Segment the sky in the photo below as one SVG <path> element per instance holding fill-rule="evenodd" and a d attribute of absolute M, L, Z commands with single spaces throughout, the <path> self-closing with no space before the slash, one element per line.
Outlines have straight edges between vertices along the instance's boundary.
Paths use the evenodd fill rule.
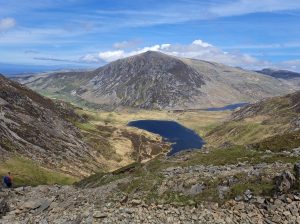
<path fill-rule="evenodd" d="M 0 69 L 19 68 L 24 70 L 32 68 L 50 69 L 55 68 L 89 68 L 98 67 L 111 61 L 144 52 L 149 50 L 158 51 L 177 56 L 219 62 L 227 65 L 241 67 L 254 70 L 268 67 L 273 68 L 300 71 L 300 0 L 135 0 L 0 0 Z"/>

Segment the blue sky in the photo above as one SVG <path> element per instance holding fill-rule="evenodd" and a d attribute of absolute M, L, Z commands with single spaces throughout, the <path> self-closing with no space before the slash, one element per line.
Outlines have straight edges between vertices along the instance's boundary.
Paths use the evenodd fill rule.
<path fill-rule="evenodd" d="M 238 66 L 250 69 L 257 69 L 265 67 L 281 68 L 300 71 L 300 0 L 164 0 L 38 0 L 0 0 L 0 73 L 2 65 L 8 65 L 13 64 L 26 65 L 27 70 L 30 66 L 59 67 L 96 67 L 114 60 L 149 50 L 155 50 L 178 56 L 214 61 L 234 66 Z"/>

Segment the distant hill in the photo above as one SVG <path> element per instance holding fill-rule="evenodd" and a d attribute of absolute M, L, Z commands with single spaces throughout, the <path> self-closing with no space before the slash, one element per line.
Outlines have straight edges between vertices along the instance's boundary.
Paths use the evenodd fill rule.
<path fill-rule="evenodd" d="M 286 70 L 278 70 L 267 68 L 262 70 L 256 71 L 256 72 L 267 75 L 271 76 L 275 78 L 286 79 L 290 79 L 299 78 L 300 80 L 300 73 L 290 71 Z"/>
<path fill-rule="evenodd" d="M 52 74 L 34 77 L 20 78 L 18 81 L 43 94 L 94 107 L 113 109 L 119 107 L 130 107 L 150 109 L 195 109 L 216 107 L 243 102 L 253 102 L 268 97 L 285 94 L 294 90 L 291 86 L 282 82 L 275 78 L 258 73 L 231 67 L 216 63 L 198 60 L 178 58 L 158 52 L 149 51 L 141 54 L 115 61 L 93 71 L 87 72 L 73 72 Z"/>
<path fill-rule="evenodd" d="M 29 65 L 15 64 L 1 63 L 0 61 L 0 71 L 3 75 L 11 77 L 12 76 L 25 76 L 27 75 L 41 73 L 53 71 L 54 72 L 76 70 L 86 70 L 90 69 L 89 67 L 77 65 L 79 66 L 77 66 L 71 65 L 73 66 L 67 65 L 56 66 L 48 65 Z"/>

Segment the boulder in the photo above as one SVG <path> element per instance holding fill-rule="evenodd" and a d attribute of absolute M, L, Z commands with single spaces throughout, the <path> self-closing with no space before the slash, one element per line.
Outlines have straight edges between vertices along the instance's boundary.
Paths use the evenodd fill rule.
<path fill-rule="evenodd" d="M 297 162 L 294 166 L 294 170 L 296 179 L 298 182 L 300 179 L 300 161 L 298 164 Z"/>
<path fill-rule="evenodd" d="M 295 183 L 296 179 L 294 175 L 290 172 L 288 171 L 284 171 L 280 176 L 276 176 L 274 179 L 275 185 L 275 189 L 277 193 L 286 193 L 292 188 Z"/>
<path fill-rule="evenodd" d="M 253 196 L 253 192 L 252 194 L 251 189 L 250 191 L 249 189 L 245 191 L 244 194 L 244 199 L 245 201 L 249 201 Z"/>

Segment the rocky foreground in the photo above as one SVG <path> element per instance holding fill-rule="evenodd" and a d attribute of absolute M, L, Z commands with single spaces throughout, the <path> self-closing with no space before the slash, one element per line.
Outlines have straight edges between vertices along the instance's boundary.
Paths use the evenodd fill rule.
<path fill-rule="evenodd" d="M 0 193 L 10 195 L 7 204 L 10 211 L 0 219 L 0 223 L 87 223 L 271 223 L 300 223 L 300 195 L 289 194 L 281 196 L 277 198 L 271 198 L 253 197 L 249 202 L 231 200 L 220 206 L 218 203 L 205 203 L 194 206 L 177 206 L 153 204 L 147 205 L 140 200 L 134 199 L 128 202 L 116 201 L 107 202 L 105 199 L 108 189 L 104 187 L 83 190 L 72 187 L 50 186 L 41 186 L 32 188 L 30 187 L 15 189 L 12 193 L 7 191 Z"/>
<path fill-rule="evenodd" d="M 248 189 L 233 199 L 228 199 L 217 202 L 201 201 L 196 203 L 192 200 L 182 205 L 174 203 L 147 203 L 144 199 L 141 192 L 137 190 L 132 194 L 126 194 L 120 190 L 119 186 L 123 184 L 130 185 L 131 181 L 129 175 L 98 187 L 90 188 L 81 188 L 73 186 L 58 186 L 19 187 L 13 190 L 4 189 L 0 193 L 0 223 L 84 223 L 212 223 L 300 223 L 300 192 L 291 188 L 299 182 L 300 165 L 284 164 L 280 163 L 249 165 L 240 163 L 235 165 L 215 166 L 192 166 L 183 168 L 177 167 L 170 167 L 165 169 L 160 173 L 166 177 L 157 192 L 167 187 L 173 191 L 178 191 L 191 196 L 196 195 L 206 187 L 205 183 L 193 183 L 186 186 L 180 184 L 184 176 L 186 182 L 195 179 L 199 176 L 225 178 L 221 185 L 217 186 L 220 198 L 224 198 L 232 183 L 234 174 L 243 172 L 250 180 L 254 176 L 271 175 L 275 173 L 282 173 L 274 178 L 274 189 L 275 193 L 271 196 L 258 196 Z"/>

